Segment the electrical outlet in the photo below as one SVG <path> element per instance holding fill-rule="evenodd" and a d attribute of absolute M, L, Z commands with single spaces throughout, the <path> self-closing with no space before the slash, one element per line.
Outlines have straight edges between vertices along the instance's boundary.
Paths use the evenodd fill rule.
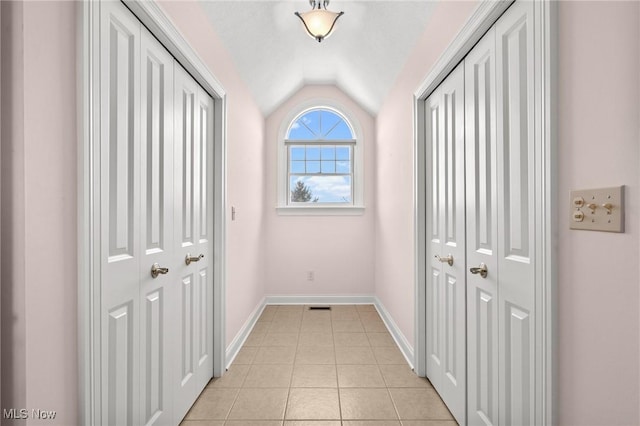
<path fill-rule="evenodd" d="M 314 275 L 314 271 L 307 271 L 307 281 L 314 281 L 315 277 Z"/>

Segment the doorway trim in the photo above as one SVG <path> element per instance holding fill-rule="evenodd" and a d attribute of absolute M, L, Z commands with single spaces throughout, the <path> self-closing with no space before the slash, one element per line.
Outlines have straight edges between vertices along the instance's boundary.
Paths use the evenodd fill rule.
<path fill-rule="evenodd" d="M 100 50 L 99 46 L 100 26 L 100 1 L 84 1 L 78 4 L 77 25 L 79 36 L 77 47 L 77 73 L 79 80 L 77 93 L 78 147 L 77 169 L 78 183 L 78 314 L 79 420 L 81 424 L 100 424 L 101 418 L 100 331 L 100 276 L 99 230 L 97 226 L 100 211 L 97 205 L 99 198 L 99 182 L 94 175 L 100 162 L 100 150 L 96 148 L 100 134 Z M 155 2 L 130 0 L 122 0 L 131 11 L 205 90 L 214 100 L 214 132 L 212 139 L 214 154 L 214 208 L 213 305 L 213 374 L 220 377 L 225 370 L 225 335 L 226 237 L 226 125 L 227 107 L 226 94 L 223 87 L 166 14 Z"/>
<path fill-rule="evenodd" d="M 516 0 L 534 2 L 534 45 L 535 67 L 534 83 L 535 113 L 534 132 L 539 143 L 535 150 L 535 155 L 540 161 L 536 167 L 536 239 L 539 243 L 536 248 L 537 265 L 535 270 L 536 280 L 540 285 L 536 290 L 536 340 L 542 344 L 537 348 L 535 366 L 537 378 L 541 386 L 535 388 L 536 424 L 555 424 L 557 407 L 555 374 L 556 366 L 556 300 L 557 264 L 556 259 L 557 223 L 557 142 L 556 138 L 557 32 L 557 4 L 552 0 Z M 443 53 L 414 93 L 414 226 L 416 234 L 414 251 L 415 259 L 415 372 L 421 376 L 426 376 L 426 274 L 425 259 L 430 256 L 425 226 L 426 216 L 426 150 L 423 143 L 425 139 L 425 113 L 424 102 L 514 1 L 482 0 L 465 24 Z"/>

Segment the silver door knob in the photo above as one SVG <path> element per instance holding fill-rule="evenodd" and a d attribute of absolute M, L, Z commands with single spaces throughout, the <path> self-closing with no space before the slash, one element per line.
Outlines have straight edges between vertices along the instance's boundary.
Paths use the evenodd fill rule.
<path fill-rule="evenodd" d="M 170 270 L 167 268 L 160 267 L 158 263 L 154 263 L 151 268 L 151 274 L 152 278 L 156 278 L 160 274 L 167 274 Z"/>
<path fill-rule="evenodd" d="M 197 262 L 204 257 L 204 254 L 200 254 L 199 256 L 191 256 L 189 255 L 191 254 L 187 253 L 185 260 L 186 265 L 188 265 L 192 262 Z"/>
<path fill-rule="evenodd" d="M 447 254 L 449 255 L 445 257 L 438 256 L 440 255 L 435 255 L 435 258 L 439 261 L 443 263 L 447 263 L 451 266 L 453 266 L 454 260 L 452 255 L 451 254 Z"/>
<path fill-rule="evenodd" d="M 487 266 L 483 263 L 481 263 L 479 267 L 474 267 L 470 268 L 470 272 L 473 274 L 480 274 L 481 278 L 486 278 L 488 273 Z"/>

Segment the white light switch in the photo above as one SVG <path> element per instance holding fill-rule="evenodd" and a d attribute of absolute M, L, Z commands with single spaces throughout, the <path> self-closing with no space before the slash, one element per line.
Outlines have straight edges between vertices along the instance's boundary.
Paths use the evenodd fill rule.
<path fill-rule="evenodd" d="M 571 191 L 570 199 L 571 201 L 571 209 L 570 228 L 573 229 L 624 233 L 624 186 L 617 187 Z"/>

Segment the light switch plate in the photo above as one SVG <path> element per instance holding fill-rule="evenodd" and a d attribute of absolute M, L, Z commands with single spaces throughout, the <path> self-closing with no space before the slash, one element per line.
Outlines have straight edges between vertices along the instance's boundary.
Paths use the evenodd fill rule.
<path fill-rule="evenodd" d="M 571 191 L 570 200 L 571 206 L 570 229 L 612 232 L 616 232 L 620 233 L 624 232 L 624 186 L 616 187 Z"/>

